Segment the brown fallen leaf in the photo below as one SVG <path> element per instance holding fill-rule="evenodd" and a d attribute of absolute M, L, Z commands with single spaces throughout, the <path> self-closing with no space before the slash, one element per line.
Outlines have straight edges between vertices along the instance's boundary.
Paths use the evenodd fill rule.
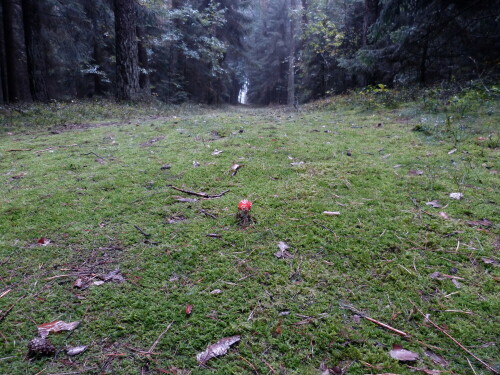
<path fill-rule="evenodd" d="M 278 251 L 273 255 L 280 259 L 285 258 L 293 258 L 293 255 L 289 252 L 286 250 L 290 248 L 285 242 L 281 241 L 278 244 L 279 251 Z"/>
<path fill-rule="evenodd" d="M 71 331 L 78 327 L 78 325 L 81 323 L 78 321 L 67 323 L 63 321 L 57 320 L 52 322 L 42 324 L 37 327 L 39 336 L 43 338 L 47 337 L 51 333 L 58 333 L 64 331 Z"/>
<path fill-rule="evenodd" d="M 495 266 L 499 266 L 500 264 L 500 262 L 496 260 L 497 259 L 483 257 L 483 258 L 480 259 L 486 264 L 491 264 Z"/>
<path fill-rule="evenodd" d="M 444 219 L 448 220 L 449 218 L 448 214 L 444 212 L 440 212 L 439 215 Z"/>
<path fill-rule="evenodd" d="M 164 139 L 165 139 L 165 136 L 160 136 L 156 138 L 154 138 L 146 142 L 140 144 L 141 147 L 146 147 L 151 146 L 155 143 Z"/>
<path fill-rule="evenodd" d="M 88 347 L 84 345 L 83 346 L 71 347 L 66 349 L 66 351 L 67 355 L 71 356 L 75 356 L 80 354 L 86 351 Z"/>
<path fill-rule="evenodd" d="M 27 173 L 25 172 L 21 172 L 20 174 L 12 176 L 11 179 L 21 179 L 27 175 Z"/>
<path fill-rule="evenodd" d="M 445 367 L 449 365 L 449 363 L 447 360 L 433 352 L 429 350 L 425 350 L 424 353 L 425 355 L 431 359 L 434 363 L 442 366 Z"/>
<path fill-rule="evenodd" d="M 439 208 L 444 207 L 436 200 L 432 200 L 434 201 L 427 202 L 426 205 L 431 206 L 435 208 Z"/>
<path fill-rule="evenodd" d="M 429 275 L 430 278 L 439 280 L 450 279 L 464 280 L 464 278 L 456 276 L 445 274 L 439 272 L 435 272 Z"/>
<path fill-rule="evenodd" d="M 240 165 L 235 163 L 235 164 L 232 165 L 230 170 L 231 176 L 235 176 L 240 168 L 241 168 L 245 165 Z"/>
<path fill-rule="evenodd" d="M 414 176 L 419 175 L 423 175 L 424 173 L 423 171 L 419 170 L 409 170 L 408 173 L 408 175 L 412 175 Z"/>
<path fill-rule="evenodd" d="M 394 344 L 392 349 L 389 353 L 392 358 L 400 361 L 407 362 L 411 362 L 415 361 L 420 357 L 417 353 L 407 350 L 401 347 L 400 345 Z"/>
<path fill-rule="evenodd" d="M 208 346 L 204 352 L 198 353 L 196 357 L 199 365 L 204 366 L 210 359 L 221 356 L 226 354 L 231 346 L 240 341 L 240 335 L 235 336 L 227 337 L 220 340 L 215 343 Z"/>
<path fill-rule="evenodd" d="M 452 279 L 452 282 L 458 290 L 459 289 L 462 287 L 459 281 L 455 279 Z"/>
<path fill-rule="evenodd" d="M 118 269 L 116 269 L 102 276 L 101 277 L 102 280 L 106 282 L 110 281 L 114 281 L 118 283 L 124 282 L 126 280 L 125 279 L 122 275 L 120 270 Z"/>
<path fill-rule="evenodd" d="M 193 198 L 176 198 L 175 200 L 179 202 L 188 203 L 194 203 L 198 201 L 197 199 Z"/>
<path fill-rule="evenodd" d="M 493 226 L 493 222 L 490 222 L 492 221 L 485 219 L 481 219 L 483 220 L 475 221 L 466 221 L 467 224 L 471 226 L 479 226 L 487 228 Z"/>

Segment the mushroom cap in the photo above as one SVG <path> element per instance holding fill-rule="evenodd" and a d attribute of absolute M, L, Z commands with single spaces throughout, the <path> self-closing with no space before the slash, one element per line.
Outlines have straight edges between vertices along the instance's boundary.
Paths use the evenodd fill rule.
<path fill-rule="evenodd" d="M 247 200 L 243 200 L 239 202 L 238 206 L 238 210 L 242 210 L 249 211 L 251 209 L 252 205 L 253 204 L 249 201 Z"/>

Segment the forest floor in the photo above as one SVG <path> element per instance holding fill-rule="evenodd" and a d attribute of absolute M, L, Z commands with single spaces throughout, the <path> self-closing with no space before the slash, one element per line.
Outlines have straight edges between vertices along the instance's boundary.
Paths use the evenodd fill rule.
<path fill-rule="evenodd" d="M 0 374 L 394 374 L 489 373 L 500 370 L 498 354 L 499 268 L 499 102 L 483 102 L 475 113 L 426 112 L 414 102 L 388 109 L 373 102 L 346 97 L 320 102 L 299 109 L 238 107 L 151 113 L 110 105 L 108 123 L 87 115 L 90 104 L 68 105 L 57 110 L 39 108 L 2 114 L 10 128 L 0 133 Z M 57 350 L 54 356 L 27 358 L 28 344 L 37 334 L 38 325 L 59 320 L 80 323 L 76 329 L 47 336 Z M 236 224 L 237 204 L 242 198 L 252 201 L 253 224 L 245 228 Z M 196 355 L 227 336 L 235 342 L 224 355 L 211 359 Z M 69 357 L 66 349 L 86 345 L 84 353 Z M 221 196 L 206 199 L 173 188 Z M 23 127 L 12 119 L 19 118 L 33 127 Z M 419 356 L 400 350 L 397 344 Z"/>

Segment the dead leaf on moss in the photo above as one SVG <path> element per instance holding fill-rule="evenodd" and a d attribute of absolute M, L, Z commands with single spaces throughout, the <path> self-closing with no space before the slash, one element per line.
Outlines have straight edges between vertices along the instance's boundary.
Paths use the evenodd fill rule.
<path fill-rule="evenodd" d="M 449 218 L 448 214 L 444 212 L 440 212 L 439 215 L 444 219 L 449 220 Z"/>
<path fill-rule="evenodd" d="M 52 322 L 42 324 L 37 327 L 39 336 L 43 338 L 47 337 L 51 333 L 58 333 L 64 331 L 71 331 L 75 329 L 81 323 L 78 321 L 67 323 L 63 321 L 57 320 Z"/>
<path fill-rule="evenodd" d="M 464 278 L 456 276 L 445 274 L 439 272 L 435 272 L 429 275 L 429 277 L 433 279 L 442 280 L 449 279 L 464 280 Z"/>
<path fill-rule="evenodd" d="M 282 259 L 283 258 L 293 258 L 293 256 L 290 252 L 286 251 L 290 248 L 285 242 L 281 241 L 278 244 L 279 251 L 273 254 L 278 258 Z"/>
<path fill-rule="evenodd" d="M 480 259 L 486 264 L 491 264 L 495 266 L 499 266 L 500 264 L 500 262 L 496 260 L 497 259 L 483 257 L 483 258 Z"/>
<path fill-rule="evenodd" d="M 493 222 L 490 222 L 492 221 L 485 219 L 481 219 L 483 220 L 473 221 L 466 221 L 467 224 L 471 226 L 479 226 L 487 228 L 493 226 Z"/>
<path fill-rule="evenodd" d="M 415 361 L 420 357 L 417 353 L 404 349 L 402 346 L 394 344 L 392 349 L 389 353 L 392 358 L 403 362 L 411 362 Z"/>
<path fill-rule="evenodd" d="M 419 175 L 423 175 L 424 173 L 423 171 L 419 170 L 409 170 L 408 173 L 408 175 L 414 176 Z"/>
<path fill-rule="evenodd" d="M 235 176 L 237 173 L 239 169 L 243 167 L 243 165 L 240 165 L 235 163 L 235 164 L 232 165 L 230 170 L 231 174 L 231 176 Z"/>
<path fill-rule="evenodd" d="M 431 206 L 435 208 L 439 208 L 444 207 L 436 200 L 432 200 L 434 201 L 427 202 L 426 205 Z"/>
<path fill-rule="evenodd" d="M 425 355 L 431 359 L 434 363 L 442 366 L 445 367 L 449 365 L 449 362 L 441 356 L 429 350 L 425 350 L 424 353 Z"/>
<path fill-rule="evenodd" d="M 220 340 L 215 343 L 208 346 L 204 352 L 198 353 L 196 357 L 199 365 L 204 366 L 210 359 L 221 356 L 226 354 L 231 346 L 240 341 L 240 335 L 235 336 L 227 337 Z"/>
<path fill-rule="evenodd" d="M 71 356 L 75 356 L 80 354 L 86 351 L 87 350 L 87 346 L 83 345 L 84 346 L 71 347 L 66 349 L 66 351 L 67 355 Z"/>

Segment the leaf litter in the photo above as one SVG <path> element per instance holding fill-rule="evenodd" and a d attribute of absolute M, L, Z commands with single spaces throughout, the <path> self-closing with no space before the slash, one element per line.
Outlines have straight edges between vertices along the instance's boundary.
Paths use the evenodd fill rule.
<path fill-rule="evenodd" d="M 286 251 L 290 248 L 289 245 L 282 241 L 281 240 L 278 244 L 279 251 L 278 251 L 273 255 L 280 259 L 287 258 L 293 258 L 293 256 L 290 252 Z"/>
<path fill-rule="evenodd" d="M 235 336 L 227 337 L 220 340 L 215 343 L 210 345 L 202 352 L 198 353 L 196 357 L 198 362 L 200 366 L 204 366 L 210 359 L 224 355 L 227 353 L 231 346 L 235 344 L 240 341 L 241 337 L 238 335 Z"/>
<path fill-rule="evenodd" d="M 77 321 L 68 323 L 60 320 L 57 320 L 52 322 L 42 324 L 37 327 L 39 336 L 45 338 L 51 333 L 57 333 L 65 331 L 72 331 L 78 327 L 81 321 Z"/>
<path fill-rule="evenodd" d="M 416 353 L 403 348 L 402 346 L 395 344 L 392 349 L 389 353 L 392 358 L 403 362 L 411 362 L 416 361 L 419 357 L 420 356 Z"/>

